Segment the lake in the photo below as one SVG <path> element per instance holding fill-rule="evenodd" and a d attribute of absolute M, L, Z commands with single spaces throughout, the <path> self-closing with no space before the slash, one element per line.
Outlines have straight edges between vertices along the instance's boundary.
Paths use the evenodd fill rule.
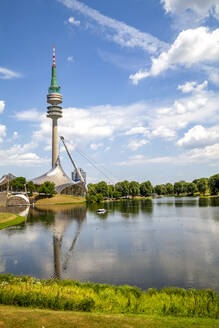
<path fill-rule="evenodd" d="M 16 275 L 30 275 L 40 278 L 65 278 L 120 285 L 126 284 L 135 285 L 143 289 L 152 287 L 159 288 L 167 286 L 175 286 L 189 288 L 212 288 L 219 291 L 219 198 L 201 199 L 191 197 L 183 198 L 173 198 L 169 197 L 150 200 L 128 200 L 106 203 L 100 206 L 107 209 L 106 214 L 97 214 L 98 205 L 91 205 L 87 209 L 85 205 L 73 206 L 66 205 L 31 209 L 26 211 L 27 219 L 25 223 L 19 226 L 8 228 L 0 231 L 0 273 L 12 273 Z M 18 209 L 22 211 L 26 209 Z"/>

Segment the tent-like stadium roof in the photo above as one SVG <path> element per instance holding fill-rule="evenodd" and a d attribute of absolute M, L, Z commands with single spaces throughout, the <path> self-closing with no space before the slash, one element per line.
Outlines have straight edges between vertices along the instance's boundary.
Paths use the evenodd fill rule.
<path fill-rule="evenodd" d="M 38 177 L 34 179 L 32 179 L 33 183 L 37 185 L 40 185 L 47 181 L 51 182 L 55 184 L 55 187 L 58 187 L 62 185 L 72 185 L 74 184 L 72 180 L 67 176 L 62 167 L 59 161 L 58 161 L 55 167 L 53 168 L 43 175 Z"/>

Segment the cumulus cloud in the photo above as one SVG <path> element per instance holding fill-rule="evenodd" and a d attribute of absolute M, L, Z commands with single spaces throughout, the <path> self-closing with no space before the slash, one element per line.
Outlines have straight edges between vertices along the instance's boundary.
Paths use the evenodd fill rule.
<path fill-rule="evenodd" d="M 115 164 L 119 166 L 132 166 L 146 164 L 150 163 L 157 164 L 166 164 L 181 165 L 185 165 L 193 163 L 200 163 L 200 161 L 203 163 L 211 163 L 211 165 L 213 161 L 217 161 L 218 163 L 219 155 L 219 143 L 215 143 L 215 144 L 201 148 L 197 148 L 190 150 L 178 155 L 171 156 L 151 157 L 147 157 L 143 155 L 130 156 L 128 160 L 120 162 L 114 163 Z"/>
<path fill-rule="evenodd" d="M 193 82 L 186 82 L 185 84 L 181 85 L 178 86 L 178 89 L 182 91 L 184 93 L 185 93 L 196 92 L 194 91 L 198 92 L 204 89 L 208 86 L 208 81 L 204 81 L 203 83 L 199 84 L 195 81 L 191 81 Z"/>
<path fill-rule="evenodd" d="M 18 166 L 22 166 L 26 167 L 36 165 L 41 165 L 44 163 L 48 163 L 48 159 L 44 158 L 42 158 L 38 155 L 36 153 L 30 152 L 29 153 L 28 149 L 33 147 L 32 144 L 26 144 L 22 146 L 20 145 L 14 145 L 10 148 L 4 149 L 0 149 L 0 156 L 1 160 L 0 162 L 0 166 L 5 166 L 9 165 Z"/>
<path fill-rule="evenodd" d="M 150 140 L 154 138 L 163 138 L 169 140 L 177 138 L 178 132 L 190 125 L 203 125 L 208 121 L 215 125 L 218 120 L 217 112 L 218 110 L 219 96 L 215 93 L 204 88 L 208 82 L 200 83 L 195 82 L 190 85 L 186 83 L 179 88 L 182 92 L 191 90 L 191 93 L 177 99 L 168 106 L 153 107 L 143 102 L 126 105 L 117 106 L 107 105 L 95 106 L 88 108 L 63 108 L 63 117 L 59 122 L 59 134 L 65 136 L 66 140 L 74 140 L 72 147 L 88 144 L 97 145 L 104 142 L 104 139 L 112 141 L 119 136 L 136 136 L 129 147 L 138 149 L 137 145 L 139 142 L 137 136 L 143 136 Z M 51 132 L 51 120 L 47 119 L 45 115 L 33 110 L 16 113 L 16 117 L 20 120 L 32 121 L 36 124 L 36 119 L 38 119 L 37 127 L 33 135 L 33 140 L 38 140 L 38 142 L 44 142 L 44 148 L 50 146 Z"/>
<path fill-rule="evenodd" d="M 189 29 L 181 32 L 176 39 L 167 52 L 165 51 L 161 53 L 158 57 L 152 57 L 152 63 L 150 71 L 141 69 L 135 74 L 130 75 L 130 78 L 133 84 L 138 84 L 139 81 L 150 76 L 156 76 L 168 69 L 173 69 L 177 67 L 177 65 L 183 66 L 187 68 L 191 67 L 193 65 L 208 63 L 217 63 L 219 56 L 219 29 L 216 29 L 210 32 L 209 28 L 201 26 L 195 29 Z"/>
<path fill-rule="evenodd" d="M 1 100 L 0 101 L 0 113 L 3 113 L 5 106 L 5 101 Z"/>
<path fill-rule="evenodd" d="M 135 140 L 130 140 L 127 146 L 130 150 L 135 151 L 149 142 L 148 140 L 144 139 L 140 140 L 134 139 Z"/>
<path fill-rule="evenodd" d="M 3 67 L 0 67 L 0 79 L 10 79 L 19 78 L 23 76 L 19 73 L 8 69 Z"/>
<path fill-rule="evenodd" d="M 140 48 L 147 52 L 151 53 L 155 53 L 161 49 L 168 47 L 166 43 L 161 41 L 155 37 L 148 33 L 142 32 L 135 28 L 130 26 L 125 23 L 109 17 L 102 14 L 98 11 L 77 0 L 58 0 L 68 8 L 77 11 L 94 22 L 101 26 L 101 30 L 107 38 L 123 47 L 136 48 Z"/>
<path fill-rule="evenodd" d="M 5 125 L 1 125 L 0 123 L 0 144 L 3 140 L 3 139 L 6 135 L 6 126 Z"/>
<path fill-rule="evenodd" d="M 77 145 L 83 143 L 89 143 L 98 144 L 98 141 L 104 138 L 109 139 L 121 134 L 125 134 L 126 130 L 138 125 L 142 120 L 142 114 L 145 110 L 145 104 L 141 103 L 137 103 L 125 106 L 114 106 L 108 105 L 96 106 L 88 108 L 67 108 L 63 109 L 63 117 L 59 122 L 59 129 L 60 135 L 64 135 L 66 139 L 73 140 Z M 19 120 L 30 121 L 35 121 L 35 116 L 37 116 L 39 121 L 38 126 L 39 127 L 34 133 L 34 140 L 50 142 L 51 128 L 51 124 L 50 120 L 45 118 L 45 115 L 34 112 L 33 114 L 31 109 L 29 114 L 27 111 L 17 113 L 16 116 Z"/>
<path fill-rule="evenodd" d="M 98 144 L 92 143 L 90 146 L 90 147 L 92 150 L 96 150 L 104 145 L 102 144 L 104 143 L 96 143 Z"/>
<path fill-rule="evenodd" d="M 80 21 L 75 19 L 72 15 L 70 18 L 69 16 L 68 23 L 69 23 L 73 25 L 78 26 L 80 25 Z"/>
<path fill-rule="evenodd" d="M 139 127 L 134 127 L 127 131 L 126 132 L 125 134 L 128 135 L 134 135 L 139 134 L 148 135 L 149 133 L 149 129 L 145 127 L 141 126 L 137 126 Z"/>
<path fill-rule="evenodd" d="M 16 119 L 23 121 L 29 121 L 34 122 L 40 121 L 46 117 L 46 114 L 43 114 L 39 113 L 37 109 L 34 108 L 29 110 L 18 112 L 15 115 Z"/>
<path fill-rule="evenodd" d="M 166 12 L 170 12 L 174 14 L 179 14 L 186 11 L 190 10 L 194 12 L 201 18 L 203 18 L 209 15 L 213 15 L 217 18 L 218 12 L 219 14 L 219 1 L 217 0 L 165 0 L 161 0 L 161 4 L 162 2 L 166 11 Z"/>
<path fill-rule="evenodd" d="M 206 128 L 201 125 L 197 125 L 187 131 L 182 138 L 177 141 L 177 145 L 181 147 L 187 147 L 196 148 L 202 146 L 210 145 L 216 143 L 214 142 L 219 141 L 219 126 L 214 126 L 210 128 Z"/>

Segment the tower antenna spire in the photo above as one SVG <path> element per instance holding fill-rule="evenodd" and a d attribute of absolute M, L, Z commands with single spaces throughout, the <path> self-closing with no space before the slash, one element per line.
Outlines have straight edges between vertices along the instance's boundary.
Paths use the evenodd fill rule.
<path fill-rule="evenodd" d="M 56 65 L 55 60 L 55 45 L 53 45 L 53 67 L 57 66 Z"/>

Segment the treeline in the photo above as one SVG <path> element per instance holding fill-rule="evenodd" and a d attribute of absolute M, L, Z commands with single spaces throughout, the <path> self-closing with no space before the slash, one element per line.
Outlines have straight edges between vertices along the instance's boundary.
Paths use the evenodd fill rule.
<path fill-rule="evenodd" d="M 153 186 L 151 182 L 147 181 L 140 183 L 133 181 L 129 182 L 128 180 L 116 183 L 115 185 L 109 184 L 103 181 L 96 184 L 88 184 L 88 191 L 87 200 L 91 202 L 101 201 L 105 198 L 116 198 L 114 199 L 133 197 L 139 196 L 146 197 L 158 195 L 159 196 L 163 195 L 166 196 L 194 195 L 198 194 L 203 195 L 209 194 L 213 195 L 217 195 L 219 192 L 219 173 L 208 178 L 204 178 L 196 179 L 191 182 L 181 181 L 175 182 L 174 184 L 168 183 L 164 184 L 160 184 Z"/>
<path fill-rule="evenodd" d="M 9 182 L 9 186 L 10 190 L 16 192 L 16 191 L 20 192 L 23 191 L 27 191 L 30 196 L 32 196 L 34 191 L 35 192 L 42 193 L 42 194 L 51 195 L 55 194 L 55 184 L 48 181 L 45 182 L 39 186 L 36 186 L 33 182 L 33 181 L 26 182 L 26 178 L 24 177 L 18 177 L 16 178 L 15 178 Z"/>

